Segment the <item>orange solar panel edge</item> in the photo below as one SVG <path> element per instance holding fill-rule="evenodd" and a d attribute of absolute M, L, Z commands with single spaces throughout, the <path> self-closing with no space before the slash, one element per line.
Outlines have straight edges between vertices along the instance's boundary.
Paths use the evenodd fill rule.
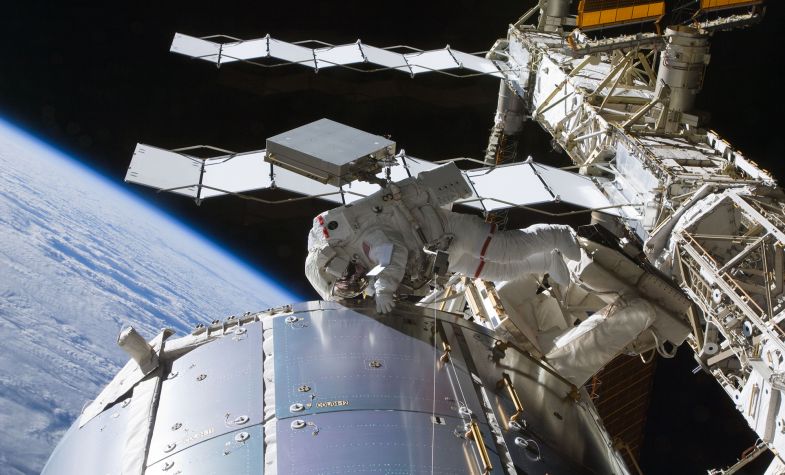
<path fill-rule="evenodd" d="M 720 10 L 722 9 L 749 6 L 763 3 L 763 0 L 700 0 L 700 9 L 705 11 L 716 10 Z"/>
<path fill-rule="evenodd" d="M 634 4 L 626 6 L 585 12 L 586 2 L 582 0 L 579 5 L 577 23 L 578 28 L 587 29 L 600 27 L 655 20 L 664 14 L 665 10 L 665 1 L 652 2 L 640 4 Z M 731 0 L 709 0 L 712 1 L 733 1 Z"/>

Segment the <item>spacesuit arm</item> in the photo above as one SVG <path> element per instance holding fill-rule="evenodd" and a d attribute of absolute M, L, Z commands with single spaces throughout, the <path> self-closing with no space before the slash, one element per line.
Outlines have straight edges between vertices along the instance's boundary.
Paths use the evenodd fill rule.
<path fill-rule="evenodd" d="M 392 295 L 398 288 L 404 276 L 408 257 L 408 252 L 402 238 L 394 232 L 375 229 L 363 235 L 362 246 L 367 258 L 375 265 L 383 268 L 375 277 L 374 288 L 378 304 L 380 298 L 385 301 L 385 313 L 391 309 Z"/>
<path fill-rule="evenodd" d="M 451 248 L 451 253 L 460 254 L 471 254 L 484 260 L 503 263 L 513 261 L 521 261 L 534 254 L 543 253 L 548 253 L 557 248 L 566 259 L 575 260 L 580 259 L 580 248 L 575 233 L 569 226 L 549 224 L 536 224 L 520 230 L 497 230 L 495 225 L 484 222 L 481 218 L 471 215 L 454 212 L 444 212 L 448 225 L 448 231 L 456 236 Z"/>

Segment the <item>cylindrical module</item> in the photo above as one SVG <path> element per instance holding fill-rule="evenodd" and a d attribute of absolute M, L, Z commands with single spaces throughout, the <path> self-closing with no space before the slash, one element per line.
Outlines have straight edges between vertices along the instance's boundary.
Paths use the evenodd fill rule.
<path fill-rule="evenodd" d="M 562 26 L 564 18 L 569 14 L 569 6 L 572 0 L 548 0 L 542 7 L 539 26 L 541 30 L 549 32 L 558 32 Z"/>
<path fill-rule="evenodd" d="M 517 473 L 584 474 L 629 472 L 611 442 L 585 389 L 578 390 L 519 348 L 504 344 L 492 331 L 455 314 L 399 302 L 391 315 L 376 314 L 372 299 L 342 302 L 307 302 L 219 321 L 180 338 L 166 340 L 154 372 L 142 376 L 133 360 L 86 409 L 65 435 L 43 470 L 43 475 L 96 474 L 159 474 L 308 475 L 316 473 L 415 473 L 512 475 Z"/>
<path fill-rule="evenodd" d="M 525 106 L 522 98 L 509 88 L 505 81 L 501 81 L 500 86 L 495 122 L 503 126 L 503 133 L 508 136 L 517 135 L 522 131 L 525 114 Z"/>
<path fill-rule="evenodd" d="M 701 90 L 705 69 L 710 57 L 708 35 L 695 28 L 686 26 L 675 26 L 667 28 L 665 35 L 667 40 L 667 47 L 661 54 L 656 89 L 657 94 L 660 94 L 662 88 L 667 86 L 669 90 L 669 110 L 679 112 L 688 112 L 692 110 L 697 93 Z"/>

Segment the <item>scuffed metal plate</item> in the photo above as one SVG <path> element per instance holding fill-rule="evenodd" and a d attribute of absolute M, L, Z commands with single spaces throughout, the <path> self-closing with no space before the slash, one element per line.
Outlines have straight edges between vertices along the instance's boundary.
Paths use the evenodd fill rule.
<path fill-rule="evenodd" d="M 291 475 L 302 474 L 342 475 L 347 473 L 434 474 L 444 475 L 476 473 L 482 472 L 477 450 L 473 442 L 463 438 L 464 423 L 461 419 L 449 417 L 433 422 L 429 413 L 419 413 L 395 411 L 350 411 L 328 413 L 305 416 L 298 420 L 279 420 L 276 427 L 278 472 Z M 487 426 L 482 424 L 481 431 L 492 462 L 494 474 L 504 474 Z M 301 420 L 305 424 L 302 428 L 292 422 Z"/>
<path fill-rule="evenodd" d="M 77 423 L 71 426 L 52 454 L 44 470 L 47 474 L 92 473 L 100 474 L 121 472 L 129 422 L 131 413 L 129 409 L 130 398 L 122 401 L 107 409 L 92 419 L 85 425 L 81 429 Z M 100 452 L 94 449 L 100 447 Z"/>
<path fill-rule="evenodd" d="M 255 323 L 236 328 L 221 338 L 194 350 L 175 361 L 170 374 L 163 383 L 148 459 L 148 466 L 168 456 L 194 445 L 238 429 L 260 423 L 262 419 L 262 351 L 261 324 Z"/>
<path fill-rule="evenodd" d="M 484 421 L 478 399 L 465 366 L 451 362 L 446 365 L 438 361 L 442 354 L 441 345 L 435 348 L 432 342 L 433 331 L 429 321 L 419 318 L 370 316 L 345 308 L 315 311 L 277 318 L 273 321 L 276 406 L 276 416 L 280 419 L 321 412 L 366 409 L 420 411 L 430 413 L 434 408 L 437 415 L 455 416 L 464 405 Z M 434 393 L 434 367 L 437 367 Z"/>
<path fill-rule="evenodd" d="M 179 474 L 213 474 L 256 475 L 264 473 L 264 463 L 263 430 L 261 424 L 251 427 L 221 435 L 203 443 L 190 447 L 175 454 L 148 467 L 146 473 Z"/>

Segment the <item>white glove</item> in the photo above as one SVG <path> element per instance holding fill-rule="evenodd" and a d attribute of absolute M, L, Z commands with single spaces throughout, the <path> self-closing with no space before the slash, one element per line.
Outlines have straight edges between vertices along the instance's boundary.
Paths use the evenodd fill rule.
<path fill-rule="evenodd" d="M 566 289 L 566 287 L 571 283 L 571 276 L 570 271 L 565 262 L 560 251 L 555 249 L 550 254 L 551 262 L 549 268 L 548 273 L 553 282 Z"/>
<path fill-rule="evenodd" d="M 392 293 L 381 292 L 377 292 L 375 297 L 376 307 L 377 312 L 381 314 L 385 314 L 391 312 L 395 305 Z"/>

